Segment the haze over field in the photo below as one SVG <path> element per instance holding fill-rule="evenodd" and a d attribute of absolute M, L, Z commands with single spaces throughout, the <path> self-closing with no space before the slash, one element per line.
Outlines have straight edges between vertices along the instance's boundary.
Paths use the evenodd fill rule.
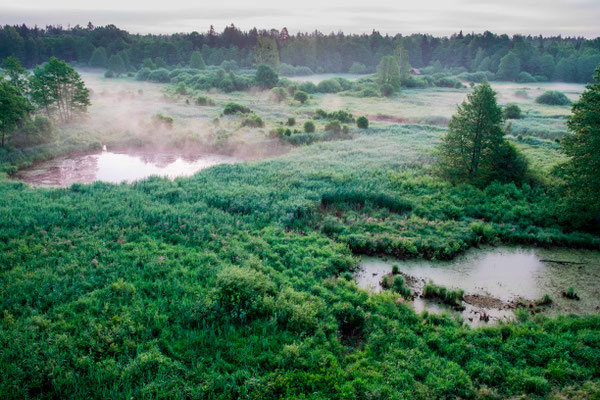
<path fill-rule="evenodd" d="M 581 36 L 592 38 L 600 36 L 600 2 L 593 0 L 550 0 L 543 3 L 533 0 L 482 1 L 466 0 L 438 0 L 390 2 L 383 0 L 372 1 L 367 4 L 359 0 L 325 2 L 313 0 L 294 3 L 292 8 L 288 3 L 269 0 L 259 0 L 251 3 L 241 0 L 206 4 L 180 0 L 165 2 L 123 1 L 83 2 L 68 0 L 49 2 L 41 0 L 29 0 L 0 4 L 0 24 L 25 24 L 44 26 L 48 24 L 83 25 L 90 21 L 97 25 L 114 24 L 135 33 L 168 33 L 194 31 L 207 31 L 212 24 L 219 30 L 233 23 L 243 29 L 287 26 L 291 33 L 318 30 L 324 32 L 369 33 L 373 28 L 384 34 L 430 33 L 436 35 L 449 35 L 460 30 L 467 32 L 482 32 L 487 30 L 499 33 L 515 34 Z"/>

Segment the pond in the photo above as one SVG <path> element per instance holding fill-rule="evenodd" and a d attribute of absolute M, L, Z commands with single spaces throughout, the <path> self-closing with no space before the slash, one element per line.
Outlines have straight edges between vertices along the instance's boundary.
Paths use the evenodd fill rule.
<path fill-rule="evenodd" d="M 449 311 L 461 315 L 465 321 L 471 325 L 479 325 L 485 321 L 484 315 L 488 317 L 490 322 L 511 319 L 519 303 L 533 312 L 542 312 L 546 314 L 583 313 L 599 312 L 600 308 L 600 252 L 585 250 L 561 249 L 536 249 L 513 247 L 490 248 L 473 249 L 449 262 L 418 260 L 405 261 L 392 259 L 368 257 L 363 258 L 356 279 L 359 286 L 372 291 L 382 291 L 380 283 L 385 275 L 391 273 L 393 265 L 397 265 L 407 284 L 418 295 L 410 302 L 417 312 L 426 310 L 433 312 Z M 429 281 L 447 288 L 464 290 L 465 296 L 462 306 L 464 310 L 455 310 L 437 301 L 426 299 L 420 296 L 424 286 Z M 570 287 L 574 288 L 580 299 L 576 300 L 565 298 L 562 293 Z M 539 307 L 534 303 L 547 294 L 552 298 L 552 304 Z"/>
<path fill-rule="evenodd" d="M 197 154 L 183 154 L 179 151 L 160 150 L 162 151 L 124 150 L 120 151 L 104 151 L 59 157 L 36 164 L 17 173 L 16 178 L 36 186 L 55 186 L 62 187 L 69 186 L 75 183 L 90 183 L 96 181 L 101 181 L 114 183 L 127 182 L 132 182 L 152 176 L 161 176 L 171 178 L 189 176 L 200 170 L 219 164 L 236 162 L 234 158 L 221 155 L 201 153 Z"/>

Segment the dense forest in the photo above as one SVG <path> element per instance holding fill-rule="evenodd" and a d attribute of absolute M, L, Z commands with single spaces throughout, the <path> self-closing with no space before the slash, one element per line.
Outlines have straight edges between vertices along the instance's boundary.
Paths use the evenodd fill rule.
<path fill-rule="evenodd" d="M 29 27 L 25 25 L 0 27 L 0 60 L 14 54 L 27 69 L 46 61 L 52 56 L 82 66 L 107 67 L 111 56 L 119 55 L 128 70 L 138 70 L 145 59 L 151 59 L 159 66 L 188 66 L 191 52 L 200 51 L 205 62 L 210 65 L 220 65 L 225 61 L 234 61 L 240 67 L 251 67 L 256 60 L 253 54 L 260 38 L 270 38 L 276 42 L 280 63 L 310 68 L 314 72 L 374 72 L 382 56 L 391 55 L 400 46 L 406 50 L 411 66 L 417 68 L 430 67 L 435 71 L 450 69 L 455 73 L 485 71 L 494 73 L 499 80 L 531 81 L 533 76 L 538 80 L 555 80 L 569 82 L 591 82 L 595 67 L 600 63 L 600 38 L 595 39 L 531 36 L 498 35 L 487 31 L 482 34 L 455 34 L 450 37 L 436 37 L 426 34 L 385 36 L 374 30 L 371 34 L 351 35 L 340 33 L 324 34 L 320 32 L 289 34 L 286 28 L 281 29 L 241 31 L 232 24 L 219 33 L 212 28 L 207 32 L 182 33 L 169 35 L 147 35 L 131 34 L 112 25 L 94 27 L 90 22 L 86 27 L 78 26 L 65 29 L 61 26 Z"/>

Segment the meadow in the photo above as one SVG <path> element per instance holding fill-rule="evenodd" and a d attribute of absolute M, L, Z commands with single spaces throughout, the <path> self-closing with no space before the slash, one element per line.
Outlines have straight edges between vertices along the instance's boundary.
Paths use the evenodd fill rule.
<path fill-rule="evenodd" d="M 557 208 L 558 194 L 548 173 L 561 159 L 557 142 L 565 133 L 569 106 L 543 106 L 532 101 L 541 92 L 559 88 L 556 83 L 493 83 L 500 104 L 519 103 L 525 117 L 512 123 L 509 137 L 529 159 L 532 173 L 523 184 L 492 184 L 484 188 L 451 184 L 432 174 L 432 162 L 450 116 L 471 89 L 406 89 L 396 96 L 359 98 L 340 94 L 312 94 L 303 105 L 290 97 L 277 102 L 268 91 L 221 92 L 193 90 L 123 78 L 110 80 L 93 73 L 83 75 L 94 92 L 87 120 L 56 128 L 55 139 L 39 151 L 0 154 L 6 173 L 50 155 L 91 148 L 140 146 L 211 150 L 237 156 L 247 161 L 210 167 L 189 178 L 151 178 L 131 184 L 77 184 L 63 188 L 37 188 L 0 176 L 0 364 L 0 398 L 83 398 L 338 399 L 529 398 L 594 398 L 600 394 L 600 318 L 599 314 L 550 316 L 522 313 L 516 321 L 474 329 L 452 315 L 415 312 L 393 289 L 373 294 L 359 288 L 352 275 L 362 255 L 449 260 L 473 246 L 507 244 L 600 250 L 599 237 L 572 229 Z M 370 118 L 367 130 L 348 122 L 348 133 L 326 134 L 326 119 L 315 119 L 315 110 L 340 111 Z M 224 109 L 231 101 L 247 107 L 261 117 L 264 127 L 244 126 L 245 115 L 224 115 Z M 172 126 L 153 125 L 152 117 L 158 113 L 173 119 Z M 311 119 L 317 129 L 310 142 L 301 127 Z M 582 85 L 560 86 L 574 100 L 583 89 Z M 211 99 L 208 105 L 195 104 L 199 95 Z M 290 129 L 290 135 L 278 136 L 278 128 Z"/>

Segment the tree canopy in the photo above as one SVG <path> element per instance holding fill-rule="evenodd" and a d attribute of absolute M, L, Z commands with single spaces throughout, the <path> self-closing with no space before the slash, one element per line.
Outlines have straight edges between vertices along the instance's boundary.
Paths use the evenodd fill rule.
<path fill-rule="evenodd" d="M 1 136 L 0 143 L 0 148 L 5 146 L 6 137 L 11 134 L 21 121 L 27 118 L 28 114 L 31 110 L 31 106 L 27 99 L 19 93 L 19 89 L 10 82 L 3 79 L 0 82 L 0 132 Z"/>
<path fill-rule="evenodd" d="M 451 181 L 472 183 L 478 185 L 485 185 L 493 180 L 506 181 L 522 179 L 527 167 L 525 159 L 520 155 L 515 147 L 506 142 L 502 126 L 503 118 L 503 111 L 496 103 L 496 94 L 486 80 L 482 84 L 478 85 L 462 104 L 458 106 L 457 113 L 452 116 L 447 133 L 439 149 L 439 170 L 442 175 Z"/>

